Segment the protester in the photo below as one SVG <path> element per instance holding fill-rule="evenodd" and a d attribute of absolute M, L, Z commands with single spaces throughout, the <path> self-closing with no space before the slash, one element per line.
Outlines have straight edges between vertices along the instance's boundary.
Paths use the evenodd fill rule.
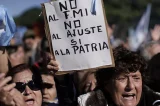
<path fill-rule="evenodd" d="M 41 94 L 42 86 L 42 82 L 41 77 L 37 70 L 33 70 L 29 69 L 29 67 L 28 66 L 24 64 L 19 64 L 21 65 L 18 65 L 12 68 L 10 72 L 9 70 L 8 76 L 12 76 L 12 81 L 10 81 L 14 84 L 16 84 L 15 88 L 22 94 L 24 100 L 27 105 L 28 106 L 41 106 L 42 102 L 42 92 Z"/>
<path fill-rule="evenodd" d="M 36 53 L 36 46 L 35 48 L 36 45 L 34 41 L 34 37 L 35 38 L 33 30 L 27 30 L 24 35 L 23 37 L 23 41 L 25 53 L 26 55 L 25 56 L 25 60 L 27 64 L 31 66 L 32 65 L 34 64 L 34 56 L 33 55 L 35 51 Z"/>
<path fill-rule="evenodd" d="M 24 49 L 22 45 L 18 45 L 16 46 L 7 46 L 6 49 L 8 54 L 8 58 L 10 61 L 12 67 L 16 66 L 17 65 L 25 63 L 25 54 Z"/>
<path fill-rule="evenodd" d="M 41 57 L 41 53 L 40 53 L 42 49 L 41 47 L 42 39 L 45 38 L 44 22 L 44 20 L 40 19 L 36 19 L 38 20 L 33 24 L 34 40 L 34 45 L 33 49 L 34 47 L 34 52 L 32 54 L 33 57 L 32 60 L 33 63 L 37 62 Z"/>
<path fill-rule="evenodd" d="M 35 38 L 33 30 L 27 30 L 24 34 L 23 39 L 25 50 L 28 51 L 32 50 L 34 45 L 34 38 Z"/>
<path fill-rule="evenodd" d="M 158 41 L 149 41 L 151 42 L 147 42 L 141 50 L 141 55 L 148 61 L 155 55 L 158 53 L 160 53 L 160 42 Z"/>
<path fill-rule="evenodd" d="M 28 66 L 24 64 L 20 64 L 13 67 L 14 68 L 8 67 L 8 63 L 6 63 L 7 65 L 7 70 L 6 74 L 8 72 L 7 77 L 5 77 L 5 74 L 1 72 L 0 73 L 0 104 L 3 106 L 27 106 L 32 104 L 34 106 L 41 106 L 42 102 L 42 95 L 41 91 L 42 91 L 41 81 L 41 77 L 38 71 L 38 70 L 29 69 L 29 67 Z M 50 61 L 47 66 L 49 71 L 50 70 L 53 74 L 54 73 L 53 70 L 58 70 L 58 66 L 56 62 L 57 61 L 50 60 Z M 2 51 L 0 53 L 2 52 L 2 54 L 5 53 L 5 48 L 1 48 Z M 9 72 L 7 71 L 10 69 L 11 69 Z M 3 71 L 3 68 L 2 69 Z"/>
<path fill-rule="evenodd" d="M 151 89 L 157 92 L 160 92 L 160 86 L 159 81 L 160 83 L 160 76 L 159 78 L 160 74 L 160 53 L 156 54 L 156 55 L 152 57 L 148 64 L 148 69 L 147 67 L 148 71 L 148 72 L 150 76 L 150 81 L 148 85 Z"/>
<path fill-rule="evenodd" d="M 142 26 L 137 27 L 141 33 L 137 33 L 137 30 L 133 31 L 133 35 L 137 35 L 130 38 L 135 41 L 129 48 L 129 42 L 127 33 L 129 24 L 122 23 L 116 22 L 117 16 L 111 20 L 114 22 L 107 22 L 107 31 L 108 39 L 110 42 L 112 49 L 116 48 L 114 51 L 115 67 L 109 68 L 104 68 L 93 71 L 91 68 L 91 71 L 81 71 L 76 71 L 62 75 L 55 75 L 59 68 L 57 63 L 50 54 L 50 50 L 53 48 L 51 44 L 49 44 L 45 36 L 44 25 L 46 26 L 42 20 L 38 20 L 32 23 L 33 25 L 32 29 L 28 28 L 29 30 L 24 34 L 23 39 L 23 45 L 16 45 L 15 40 L 17 36 L 15 36 L 16 27 L 12 17 L 9 16 L 7 10 L 2 6 L 0 6 L 0 75 L 0 106 L 77 106 L 77 98 L 79 106 L 156 106 L 160 104 L 160 94 L 156 92 L 160 92 L 159 78 L 160 36 L 160 25 L 158 24 L 150 31 L 150 35 L 146 33 L 149 27 L 149 18 L 145 14 L 144 18 L 148 18 Z M 133 48 L 136 44 L 140 44 L 138 46 L 141 50 L 141 55 L 144 56 L 147 61 L 149 61 L 148 67 L 146 65 L 146 63 L 137 53 L 129 51 L 128 50 L 135 50 Z M 21 25 L 23 20 L 26 22 L 28 21 L 24 16 L 23 19 L 18 18 L 16 24 Z M 116 46 L 123 45 L 127 50 Z M 14 46 L 2 47 L 10 44 L 14 44 Z M 138 41 L 142 41 L 141 35 L 143 38 L 143 42 L 137 43 Z M 141 49 L 143 43 L 145 43 L 144 48 Z M 77 14 L 78 17 L 79 12 L 84 12 L 80 10 Z M 150 77 L 150 81 L 146 84 L 146 83 Z M 70 3 L 71 7 L 74 3 Z M 153 41 L 146 42 L 151 39 Z M 32 65 L 32 69 L 28 68 Z M 123 16 L 123 22 L 125 19 Z M 19 23 L 18 20 L 22 20 Z M 151 21 L 159 22 L 155 20 Z M 94 33 L 94 28 L 92 28 L 92 29 Z M 149 35 L 150 39 L 147 39 Z M 146 66 L 148 70 L 146 72 Z M 137 3 L 135 2 L 135 3 L 137 7 Z M 85 12 L 87 13 L 87 8 Z M 132 27 L 136 25 L 131 25 Z M 135 51 L 140 51 L 136 49 Z M 30 66 L 24 65 L 26 64 Z M 130 0 L 135 1 L 137 0 Z M 150 90 L 153 89 L 154 91 Z"/>
<path fill-rule="evenodd" d="M 96 88 L 96 84 L 97 82 L 95 76 L 95 71 L 97 70 L 90 70 L 92 71 L 87 71 L 83 76 L 83 77 L 79 83 L 79 93 L 80 95 L 94 90 Z"/>
<path fill-rule="evenodd" d="M 43 82 L 42 86 L 43 100 L 43 105 L 46 106 L 58 106 L 58 99 L 57 94 L 56 85 L 53 74 L 52 75 L 49 71 L 45 70 L 42 70 L 41 73 L 42 80 Z"/>
<path fill-rule="evenodd" d="M 160 94 L 154 92 L 146 86 L 145 85 L 145 81 L 147 80 L 146 71 L 146 64 L 143 58 L 136 53 L 132 52 L 129 51 L 121 47 L 119 47 L 114 50 L 115 66 L 116 67 L 108 68 L 103 68 L 96 72 L 97 86 L 97 90 L 94 91 L 80 96 L 78 99 L 79 106 L 152 106 L 153 102 L 159 99 L 160 99 Z"/>

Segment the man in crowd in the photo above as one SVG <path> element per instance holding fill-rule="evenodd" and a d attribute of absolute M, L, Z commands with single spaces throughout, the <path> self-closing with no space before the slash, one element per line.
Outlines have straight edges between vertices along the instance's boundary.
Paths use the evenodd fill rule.
<path fill-rule="evenodd" d="M 44 70 L 46 71 L 41 71 L 41 75 L 43 83 L 42 86 L 43 84 L 42 88 L 43 100 L 43 105 L 46 106 L 58 106 L 58 101 L 57 94 L 56 85 L 53 74 L 48 71 Z"/>

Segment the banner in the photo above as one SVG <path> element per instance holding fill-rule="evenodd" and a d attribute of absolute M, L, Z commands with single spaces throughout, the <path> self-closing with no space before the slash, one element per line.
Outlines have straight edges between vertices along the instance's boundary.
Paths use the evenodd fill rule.
<path fill-rule="evenodd" d="M 105 15 L 103 11 L 102 1 L 100 0 L 60 0 L 56 1 L 50 2 L 42 4 L 42 8 L 44 6 L 45 11 L 43 11 L 44 16 L 47 22 L 46 22 L 49 27 L 49 39 L 51 40 L 51 44 L 55 58 L 59 63 L 60 67 L 60 71 L 80 70 L 99 67 L 104 66 L 113 66 L 114 64 L 112 56 L 112 51 L 110 47 L 108 36 L 107 36 Z"/>

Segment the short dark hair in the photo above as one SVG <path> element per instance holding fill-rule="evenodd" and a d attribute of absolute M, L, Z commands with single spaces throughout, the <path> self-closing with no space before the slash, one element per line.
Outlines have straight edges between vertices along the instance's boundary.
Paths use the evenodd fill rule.
<path fill-rule="evenodd" d="M 14 75 L 27 69 L 29 69 L 33 74 L 32 78 L 34 79 L 31 79 L 35 81 L 34 82 L 38 84 L 41 89 L 42 89 L 42 80 L 41 76 L 39 72 L 39 70 L 36 70 L 29 67 L 28 65 L 24 64 L 21 64 L 17 65 L 11 68 L 11 69 L 7 74 L 7 76 L 12 76 L 13 78 Z"/>
<path fill-rule="evenodd" d="M 8 71 L 8 76 L 12 76 L 13 77 L 16 73 L 21 72 L 27 69 L 31 69 L 25 64 L 20 64 L 18 65 L 17 65 L 11 68 L 9 72 Z"/>
<path fill-rule="evenodd" d="M 109 82 L 115 75 L 119 75 L 121 73 L 128 73 L 133 72 L 140 71 L 140 74 L 141 72 L 143 82 L 146 82 L 148 80 L 147 75 L 147 70 L 146 72 L 147 66 L 146 61 L 138 54 L 135 52 L 130 51 L 121 46 L 116 48 L 113 51 L 113 53 L 115 61 L 115 67 L 99 69 L 96 73 L 96 77 L 98 86 L 104 86 L 104 84 L 109 83 Z"/>

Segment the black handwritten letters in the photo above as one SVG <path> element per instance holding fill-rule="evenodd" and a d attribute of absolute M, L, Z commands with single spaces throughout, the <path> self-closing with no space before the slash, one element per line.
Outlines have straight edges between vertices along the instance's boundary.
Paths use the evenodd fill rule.
<path fill-rule="evenodd" d="M 70 38 L 73 37 L 85 35 L 91 35 L 92 37 L 92 34 L 97 33 L 98 31 L 98 33 L 102 32 L 101 26 L 102 27 L 100 24 L 99 26 L 95 26 L 83 29 L 77 29 L 67 30 L 67 35 L 68 39 L 70 36 Z"/>
<path fill-rule="evenodd" d="M 85 9 L 78 9 L 77 5 L 77 1 L 75 0 L 67 0 L 70 2 L 68 3 L 67 2 L 66 0 L 64 3 L 59 2 L 59 6 L 61 11 L 64 15 L 65 19 L 68 19 L 70 17 L 76 18 L 78 16 L 82 16 L 80 17 L 87 16 L 88 16 L 88 11 L 85 7 Z M 69 14 L 70 13 L 73 15 L 69 16 Z M 70 5 L 66 5 L 68 4 L 69 4 Z"/>
<path fill-rule="evenodd" d="M 77 6 L 77 0 L 65 0 L 62 2 L 59 1 L 58 6 L 59 4 L 59 10 L 64 18 L 65 20 L 65 21 L 61 23 L 63 24 L 62 29 L 63 27 L 65 31 L 65 35 L 59 35 L 55 30 L 55 33 L 51 35 L 52 40 L 60 40 L 65 39 L 61 36 L 65 36 L 65 38 L 70 39 L 70 47 L 69 47 L 65 49 L 63 48 L 64 49 L 59 48 L 59 50 L 54 50 L 55 53 L 54 54 L 58 56 L 65 55 L 82 54 L 92 52 L 103 51 L 101 50 L 109 49 L 109 47 L 105 40 L 104 41 L 94 42 L 90 42 L 90 43 L 83 40 L 86 40 L 86 36 L 90 36 L 91 40 L 93 37 L 93 35 L 100 36 L 103 31 L 103 27 L 104 26 L 95 24 L 94 26 L 84 27 L 81 22 L 84 18 L 92 15 L 90 12 L 89 8 L 85 7 L 82 8 Z M 61 21 L 55 14 L 52 14 L 48 16 L 48 21 L 50 22 Z M 85 21 L 87 22 L 86 19 Z M 86 22 L 85 24 L 87 24 Z M 84 25 L 84 22 L 83 23 Z"/>
<path fill-rule="evenodd" d="M 50 23 L 52 21 L 56 21 L 60 20 L 56 18 L 54 14 L 53 15 L 49 15 L 48 19 Z"/>
<path fill-rule="evenodd" d="M 80 45 L 78 47 L 76 40 L 75 42 L 73 38 L 71 41 L 71 44 L 74 52 L 74 54 L 80 54 L 90 52 L 101 51 L 99 50 L 109 49 L 109 48 L 106 42 L 98 43 L 84 44 L 82 46 L 81 41 L 81 39 L 79 39 L 79 41 Z"/>

